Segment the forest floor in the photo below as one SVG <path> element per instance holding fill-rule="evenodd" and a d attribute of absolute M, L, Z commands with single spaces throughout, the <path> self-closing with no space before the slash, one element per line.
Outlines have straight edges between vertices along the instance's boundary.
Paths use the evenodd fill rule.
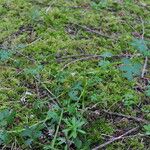
<path fill-rule="evenodd" d="M 149 61 L 150 53 L 149 49 L 150 29 L 150 0 L 0 0 L 0 104 L 0 149 L 5 150 L 27 150 L 31 149 L 48 150 L 96 150 L 100 149 L 115 150 L 150 150 L 150 65 Z"/>

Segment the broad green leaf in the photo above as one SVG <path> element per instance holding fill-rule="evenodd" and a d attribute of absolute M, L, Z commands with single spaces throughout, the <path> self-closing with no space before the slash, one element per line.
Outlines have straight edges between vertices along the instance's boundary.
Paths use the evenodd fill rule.
<path fill-rule="evenodd" d="M 7 144 L 9 142 L 9 138 L 10 138 L 8 133 L 5 131 L 0 131 L 0 145 L 3 144 Z"/>
<path fill-rule="evenodd" d="M 150 124 L 146 125 L 144 125 L 144 127 L 146 135 L 150 135 Z"/>
<path fill-rule="evenodd" d="M 106 60 L 102 60 L 98 63 L 98 67 L 99 66 L 103 68 L 105 68 L 109 67 L 110 63 L 111 65 L 110 61 Z"/>
<path fill-rule="evenodd" d="M 39 65 L 34 68 L 30 68 L 24 69 L 24 70 L 26 74 L 35 75 L 39 74 L 40 72 L 43 68 L 43 66 L 41 65 Z"/>
<path fill-rule="evenodd" d="M 123 76 L 127 78 L 128 80 L 132 80 L 134 76 L 136 76 L 140 75 L 142 66 L 140 63 L 135 63 L 130 61 L 132 60 L 125 58 L 123 59 L 122 60 L 123 65 L 120 67 L 121 72 L 122 70 L 123 72 Z"/>
<path fill-rule="evenodd" d="M 68 94 L 70 98 L 70 99 L 75 101 L 79 100 L 79 96 L 82 90 L 83 89 L 82 84 L 81 82 L 76 82 L 71 89 Z"/>
<path fill-rule="evenodd" d="M 110 57 L 112 57 L 114 55 L 110 52 L 106 52 L 101 55 L 101 56 L 105 58 Z"/>
<path fill-rule="evenodd" d="M 0 114 L 0 127 L 3 128 L 1 127 L 6 127 L 11 124 L 13 124 L 14 119 L 15 115 L 15 112 L 11 110 L 5 109 L 1 111 Z"/>
<path fill-rule="evenodd" d="M 145 92 L 146 96 L 150 97 L 150 84 L 148 87 L 147 85 L 147 90 Z"/>
<path fill-rule="evenodd" d="M 0 50 L 0 61 L 5 61 L 9 59 L 12 54 L 10 51 L 2 50 Z"/>
<path fill-rule="evenodd" d="M 99 10 L 103 8 L 106 8 L 108 5 L 108 0 L 102 0 L 100 1 L 96 3 L 97 2 L 92 2 L 91 5 L 93 9 Z"/>
<path fill-rule="evenodd" d="M 53 110 L 54 111 L 50 110 L 47 112 L 47 117 L 45 118 L 50 119 L 52 119 L 52 123 L 57 122 L 59 121 L 59 117 L 58 113 Z"/>
<path fill-rule="evenodd" d="M 69 95 L 70 99 L 75 101 L 79 100 L 79 91 L 75 90 L 71 90 L 73 91 L 70 91 L 68 95 Z"/>
<path fill-rule="evenodd" d="M 41 130 L 45 127 L 41 124 L 37 124 L 39 125 L 34 125 L 29 127 L 25 127 L 27 128 L 21 133 L 21 136 L 25 139 L 25 143 L 31 145 L 32 143 L 32 141 L 34 141 L 41 137 L 42 135 L 42 131 Z"/>
<path fill-rule="evenodd" d="M 149 56 L 150 52 L 148 49 L 147 44 L 147 42 L 145 40 L 141 39 L 134 39 L 131 44 L 131 45 L 136 49 L 142 54 L 146 56 Z"/>

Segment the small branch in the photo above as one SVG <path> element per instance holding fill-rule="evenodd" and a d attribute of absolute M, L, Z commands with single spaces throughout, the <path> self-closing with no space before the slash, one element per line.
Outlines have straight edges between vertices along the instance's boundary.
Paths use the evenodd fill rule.
<path fill-rule="evenodd" d="M 96 30 L 94 30 L 86 26 L 84 26 L 77 24 L 73 24 L 76 25 L 90 33 L 92 33 L 96 34 L 105 38 L 114 39 L 114 37 L 102 34 L 102 33 Z"/>
<path fill-rule="evenodd" d="M 115 138 L 110 139 L 110 141 L 107 141 L 107 142 L 96 147 L 91 150 L 97 150 L 101 149 L 114 142 L 124 138 L 126 136 L 138 130 L 139 128 L 140 127 L 136 127 L 130 130 L 118 137 L 113 137 Z"/>
<path fill-rule="evenodd" d="M 82 57 L 83 58 L 87 57 L 94 58 L 104 58 L 104 56 L 95 54 L 82 54 L 80 55 L 70 55 L 58 58 L 57 59 L 59 60 L 63 59 L 76 58 L 76 59 Z M 129 54 L 119 54 L 121 55 L 116 55 L 110 56 L 114 58 L 115 56 L 115 58 L 126 57 L 130 57 L 141 56 L 141 54 L 133 54 L 135 55 Z"/>
<path fill-rule="evenodd" d="M 90 55 L 86 57 L 83 57 L 70 61 L 66 64 L 64 66 L 61 70 L 61 71 L 68 67 L 70 65 L 75 63 L 79 61 L 84 61 L 93 59 L 97 59 L 104 58 L 104 56 L 100 55 Z M 140 54 L 134 55 L 133 55 L 127 54 L 129 55 L 121 54 L 123 55 L 118 55 L 110 56 L 114 58 L 127 57 L 140 56 Z M 74 58 L 75 56 L 75 55 L 71 56 L 69 56 L 60 58 L 59 60 L 62 59 L 70 58 Z M 75 57 L 80 57 L 80 55 L 78 55 Z"/>
<path fill-rule="evenodd" d="M 144 77 L 146 71 L 148 59 L 147 55 L 145 58 L 144 65 L 142 71 L 141 78 L 145 78 Z M 145 29 L 144 25 L 144 21 L 143 21 L 142 17 L 140 17 L 142 25 L 142 28 L 143 32 L 141 38 L 144 39 Z"/>
<path fill-rule="evenodd" d="M 146 70 L 148 61 L 148 57 L 146 55 L 144 65 L 142 71 L 141 78 L 145 78 L 144 77 Z"/>
<path fill-rule="evenodd" d="M 88 60 L 95 58 L 98 58 L 93 56 L 91 57 L 86 57 L 77 59 L 70 62 L 64 65 L 64 67 L 60 70 L 62 71 L 70 65 L 75 63 L 79 61 Z"/>
<path fill-rule="evenodd" d="M 94 56 L 98 56 L 95 54 L 82 54 L 78 55 L 71 55 L 60 57 L 55 58 L 59 60 L 60 59 L 65 59 L 74 58 L 85 57 Z"/>
<path fill-rule="evenodd" d="M 127 115 L 120 113 L 113 112 L 102 109 L 103 110 L 96 110 L 93 112 L 92 110 L 91 112 L 96 114 L 99 115 L 102 113 L 109 114 L 107 115 L 112 115 L 122 117 L 133 120 L 137 122 L 142 122 L 146 124 L 150 123 L 150 122 L 146 120 L 141 118 L 128 115 Z M 91 107 L 86 108 L 85 112 L 89 110 L 95 109 L 99 103 L 96 104 Z"/>
<path fill-rule="evenodd" d="M 54 148 L 57 136 L 60 126 L 62 120 L 63 114 L 63 110 L 62 110 L 58 124 L 57 129 L 56 127 L 56 131 L 54 137 L 52 141 L 52 142 L 51 146 L 53 150 Z"/>
<path fill-rule="evenodd" d="M 108 110 L 101 110 L 101 112 L 111 115 L 122 117 L 133 120 L 137 122 L 141 122 L 146 124 L 149 123 L 147 120 L 140 118 L 132 116 L 119 113 L 107 111 Z M 96 110 L 96 114 L 100 114 L 100 111 Z"/>

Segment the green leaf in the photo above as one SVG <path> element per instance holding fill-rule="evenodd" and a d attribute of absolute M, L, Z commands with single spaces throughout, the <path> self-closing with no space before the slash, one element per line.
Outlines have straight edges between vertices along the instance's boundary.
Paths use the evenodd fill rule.
<path fill-rule="evenodd" d="M 1 127 L 6 127 L 11 124 L 13 124 L 14 119 L 15 115 L 15 112 L 11 110 L 5 109 L 1 111 L 0 114 L 0 127 L 3 128 Z"/>
<path fill-rule="evenodd" d="M 31 19 L 34 21 L 38 21 L 39 20 L 41 15 L 39 10 L 36 8 L 32 8 L 30 14 Z"/>
<path fill-rule="evenodd" d="M 28 145 L 31 145 L 32 143 L 32 141 L 34 141 L 41 137 L 42 135 L 42 131 L 41 130 L 45 127 L 41 124 L 37 124 L 39 125 L 35 125 L 28 127 L 26 127 L 26 129 L 22 131 L 21 136 L 25 139 L 25 143 Z"/>
<path fill-rule="evenodd" d="M 24 69 L 24 71 L 26 74 L 35 75 L 39 74 L 40 72 L 43 68 L 43 66 L 41 65 L 39 65 L 34 68 L 30 68 Z"/>
<path fill-rule="evenodd" d="M 71 90 L 73 91 L 70 91 L 68 95 L 69 95 L 70 99 L 75 101 L 79 100 L 79 91 L 75 90 Z"/>
<path fill-rule="evenodd" d="M 3 144 L 7 144 L 8 143 L 10 138 L 8 133 L 5 131 L 0 131 L 0 145 Z"/>
<path fill-rule="evenodd" d="M 91 4 L 92 8 L 97 10 L 101 10 L 102 8 L 106 8 L 108 5 L 108 0 L 102 0 L 98 2 L 99 3 L 93 2 Z"/>
<path fill-rule="evenodd" d="M 150 124 L 146 125 L 144 125 L 144 127 L 146 135 L 150 135 Z"/>
<path fill-rule="evenodd" d="M 110 57 L 112 57 L 114 55 L 110 52 L 106 52 L 101 55 L 101 56 L 105 58 Z"/>
<path fill-rule="evenodd" d="M 124 96 L 123 101 L 125 106 L 130 107 L 138 102 L 136 101 L 134 95 L 130 93 L 126 93 Z"/>
<path fill-rule="evenodd" d="M 71 100 L 76 101 L 80 100 L 79 99 L 79 96 L 82 90 L 83 89 L 82 84 L 81 82 L 76 82 L 73 86 L 68 94 Z"/>
<path fill-rule="evenodd" d="M 79 149 L 81 149 L 82 143 L 82 142 L 79 138 L 75 138 L 74 141 L 75 146 Z"/>
<path fill-rule="evenodd" d="M 52 121 L 52 123 L 57 122 L 59 121 L 59 117 L 58 113 L 53 110 L 54 111 L 50 110 L 47 112 L 47 117 L 45 118 L 53 120 Z"/>
<path fill-rule="evenodd" d="M 110 63 L 111 65 L 110 61 L 105 60 L 101 60 L 98 64 L 98 66 L 103 67 L 101 68 L 105 68 L 109 67 Z"/>
<path fill-rule="evenodd" d="M 146 56 L 149 56 L 150 52 L 148 51 L 147 42 L 145 40 L 141 39 L 133 39 L 132 43 L 130 44 L 142 54 Z"/>
<path fill-rule="evenodd" d="M 9 51 L 4 50 L 0 50 L 0 61 L 5 61 L 9 59 L 11 57 L 12 53 Z"/>
<path fill-rule="evenodd" d="M 148 87 L 147 85 L 147 90 L 145 92 L 146 96 L 150 97 L 150 84 Z"/>
<path fill-rule="evenodd" d="M 140 75 L 142 66 L 140 63 L 134 63 L 130 61 L 132 60 L 125 58 L 123 59 L 122 60 L 123 65 L 120 67 L 121 72 L 122 70 L 123 72 L 123 76 L 127 78 L 128 80 L 132 80 L 134 76 L 136 76 Z"/>
<path fill-rule="evenodd" d="M 78 133 L 85 134 L 85 133 L 86 132 L 81 129 L 82 127 L 85 123 L 85 122 L 81 120 L 77 120 L 74 116 L 72 119 L 67 119 L 63 121 L 66 123 L 66 129 L 63 130 L 64 133 L 70 137 L 68 138 L 76 138 L 78 134 Z"/>

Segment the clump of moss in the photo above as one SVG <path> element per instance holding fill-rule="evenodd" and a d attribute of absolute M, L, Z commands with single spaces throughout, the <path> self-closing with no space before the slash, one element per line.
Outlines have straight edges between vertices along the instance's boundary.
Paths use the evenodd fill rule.
<path fill-rule="evenodd" d="M 106 135 L 110 136 L 109 135 L 111 136 L 113 134 L 114 130 L 114 128 L 110 122 L 106 121 L 106 119 L 102 118 L 100 118 L 94 121 L 90 122 L 89 123 L 87 129 L 87 131 L 86 140 L 90 142 L 92 144 L 90 145 L 97 143 L 102 143 L 104 140 L 105 135 L 108 136 Z"/>

